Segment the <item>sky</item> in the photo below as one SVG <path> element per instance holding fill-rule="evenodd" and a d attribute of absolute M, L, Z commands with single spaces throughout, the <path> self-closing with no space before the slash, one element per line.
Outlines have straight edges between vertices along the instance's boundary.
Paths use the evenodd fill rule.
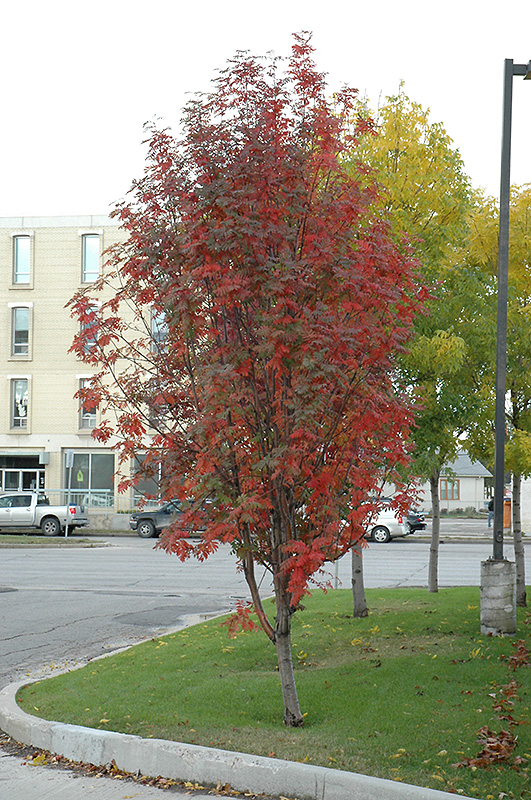
<path fill-rule="evenodd" d="M 0 217 L 108 214 L 143 171 L 145 153 L 143 124 L 156 119 L 176 132 L 182 109 L 191 93 L 209 90 L 211 79 L 239 49 L 261 56 L 269 51 L 288 57 L 294 31 L 312 31 L 317 68 L 328 75 L 330 94 L 345 84 L 356 87 L 374 108 L 387 96 L 397 94 L 401 81 L 408 96 L 430 110 L 430 121 L 442 123 L 462 157 L 473 186 L 495 196 L 499 194 L 504 59 L 524 64 L 531 60 L 531 2 L 516 0 L 508 4 L 493 0 L 447 0 L 443 3 L 429 3 L 424 0 L 319 0 L 254 0 L 150 0 L 144 3 L 133 0 L 7 0 L 2 11 L 0 155 Z M 512 183 L 531 183 L 531 81 L 513 78 Z"/>

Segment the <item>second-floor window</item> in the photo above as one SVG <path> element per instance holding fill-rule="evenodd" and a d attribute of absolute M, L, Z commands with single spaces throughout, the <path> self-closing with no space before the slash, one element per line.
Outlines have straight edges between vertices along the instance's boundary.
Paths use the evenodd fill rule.
<path fill-rule="evenodd" d="M 151 316 L 151 324 L 152 352 L 159 352 L 165 348 L 166 350 L 168 333 L 168 325 L 164 312 L 152 309 Z"/>
<path fill-rule="evenodd" d="M 86 355 L 92 353 L 96 347 L 99 321 L 98 320 L 99 306 L 97 305 L 87 307 L 87 313 L 81 324 L 81 332 L 84 336 L 83 351 Z"/>
<path fill-rule="evenodd" d="M 11 421 L 11 427 L 14 429 L 26 429 L 28 416 L 28 380 L 16 378 L 11 381 L 11 406 L 12 410 Z"/>
<path fill-rule="evenodd" d="M 83 234 L 82 237 L 82 282 L 95 282 L 99 276 L 100 256 L 100 238 L 99 234 Z"/>
<path fill-rule="evenodd" d="M 12 333 L 11 356 L 25 356 L 29 355 L 29 349 L 30 311 L 29 307 L 14 307 L 12 310 Z"/>
<path fill-rule="evenodd" d="M 96 405 L 88 399 L 82 398 L 80 399 L 79 416 L 79 427 L 82 429 L 93 429 L 96 425 Z M 91 378 L 82 378 L 79 383 L 79 389 L 82 390 L 90 388 Z"/>
<path fill-rule="evenodd" d="M 13 237 L 13 284 L 29 284 L 31 276 L 31 236 L 21 235 Z"/>

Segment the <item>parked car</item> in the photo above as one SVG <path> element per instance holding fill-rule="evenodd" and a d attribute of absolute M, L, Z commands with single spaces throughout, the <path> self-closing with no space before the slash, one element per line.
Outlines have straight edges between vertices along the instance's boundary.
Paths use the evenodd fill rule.
<path fill-rule="evenodd" d="M 159 536 L 163 529 L 175 521 L 180 513 L 180 503 L 177 499 L 167 502 L 155 509 L 133 512 L 130 517 L 129 524 L 131 530 L 135 530 L 140 538 L 151 538 Z"/>
<path fill-rule="evenodd" d="M 21 530 L 39 528 L 45 536 L 59 535 L 65 528 L 68 520 L 68 528 L 71 533 L 76 527 L 83 527 L 88 525 L 89 521 L 84 507 L 72 503 L 59 506 L 51 505 L 45 493 L 28 491 L 24 492 L 10 492 L 0 496 L 0 530 L 11 529 Z"/>
<path fill-rule="evenodd" d="M 406 518 L 406 525 L 409 529 L 409 532 L 412 533 L 418 530 L 425 530 L 427 526 L 424 514 L 416 511 L 409 511 L 409 512 Z"/>
<path fill-rule="evenodd" d="M 411 532 L 407 530 L 405 521 L 399 513 L 392 509 L 388 508 L 384 508 L 380 512 L 371 522 L 368 527 L 366 536 L 372 541 L 379 543 L 386 543 L 392 538 L 405 536 Z"/>
<path fill-rule="evenodd" d="M 426 526 L 424 515 L 415 511 L 410 511 L 405 517 L 398 512 L 390 508 L 383 508 L 375 519 L 372 520 L 367 530 L 367 537 L 372 541 L 379 543 L 388 543 L 392 538 L 404 537 L 418 530 L 424 530 Z"/>

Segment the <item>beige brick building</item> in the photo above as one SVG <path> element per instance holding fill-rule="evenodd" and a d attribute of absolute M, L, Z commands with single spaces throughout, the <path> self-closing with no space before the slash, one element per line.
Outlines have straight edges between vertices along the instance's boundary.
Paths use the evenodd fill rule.
<path fill-rule="evenodd" d="M 83 407 L 75 396 L 82 382 L 90 378 L 90 370 L 69 350 L 78 325 L 64 306 L 78 289 L 93 282 L 102 268 L 102 252 L 123 235 L 114 222 L 106 216 L 0 218 L 0 368 L 3 373 L 0 377 L 0 491 L 45 488 L 53 501 L 58 500 L 66 489 L 70 472 L 66 467 L 66 451 L 74 452 L 71 487 L 78 501 L 88 505 L 92 517 L 131 507 L 132 499 L 128 497 L 115 498 L 113 475 L 115 466 L 113 450 L 96 442 L 91 436 L 97 416 L 93 409 Z"/>

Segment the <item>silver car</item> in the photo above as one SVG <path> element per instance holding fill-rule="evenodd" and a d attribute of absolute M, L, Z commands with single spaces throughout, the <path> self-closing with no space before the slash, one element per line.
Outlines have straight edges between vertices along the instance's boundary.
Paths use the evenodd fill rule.
<path fill-rule="evenodd" d="M 372 541 L 379 543 L 387 543 L 393 538 L 406 536 L 412 532 L 411 528 L 407 523 L 405 516 L 395 510 L 389 508 L 385 508 L 380 511 L 376 517 L 372 519 L 367 529 L 367 537 Z"/>

